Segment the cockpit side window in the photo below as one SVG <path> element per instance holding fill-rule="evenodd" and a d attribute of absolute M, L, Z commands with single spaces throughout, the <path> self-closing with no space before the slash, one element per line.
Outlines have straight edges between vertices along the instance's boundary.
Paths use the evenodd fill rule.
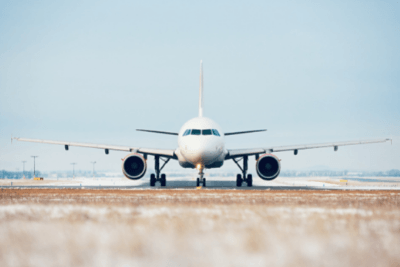
<path fill-rule="evenodd" d="M 197 129 L 192 129 L 191 134 L 192 135 L 200 135 L 201 134 L 201 130 Z"/>
<path fill-rule="evenodd" d="M 187 129 L 184 133 L 183 136 L 186 136 L 190 134 L 191 129 Z"/>
<path fill-rule="evenodd" d="M 202 130 L 202 135 L 212 135 L 212 133 L 211 129 L 206 129 Z"/>
<path fill-rule="evenodd" d="M 217 136 L 220 136 L 219 132 L 215 129 L 212 129 L 213 134 Z"/>

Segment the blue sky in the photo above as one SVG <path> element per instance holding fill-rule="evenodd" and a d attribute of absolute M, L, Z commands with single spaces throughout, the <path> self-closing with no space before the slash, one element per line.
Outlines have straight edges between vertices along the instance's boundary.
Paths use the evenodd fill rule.
<path fill-rule="evenodd" d="M 197 1 L 1 1 L 0 6 L 0 169 L 15 170 L 22 167 L 21 160 L 28 160 L 27 170 L 32 163 L 31 155 L 39 155 L 38 168 L 42 170 L 69 170 L 72 162 L 78 162 L 77 169 L 91 169 L 90 161 L 97 160 L 99 169 L 119 171 L 123 152 L 112 152 L 108 156 L 96 149 L 71 148 L 67 153 L 60 146 L 10 142 L 11 135 L 31 138 L 166 148 L 175 148 L 177 144 L 175 137 L 136 132 L 137 128 L 177 131 L 185 121 L 197 115 L 199 62 L 204 61 L 205 115 L 214 119 L 227 131 L 234 131 L 267 128 L 267 133 L 227 137 L 227 148 L 238 148 L 366 139 L 394 136 L 393 145 L 385 144 L 342 148 L 335 153 L 330 149 L 305 151 L 294 157 L 291 153 L 279 153 L 284 169 L 305 169 L 321 165 L 336 169 L 386 170 L 400 167 L 400 104 L 400 6 L 398 1 Z M 180 168 L 176 162 L 167 166 L 172 169 Z M 226 163 L 226 169 L 235 168 L 231 163 Z"/>

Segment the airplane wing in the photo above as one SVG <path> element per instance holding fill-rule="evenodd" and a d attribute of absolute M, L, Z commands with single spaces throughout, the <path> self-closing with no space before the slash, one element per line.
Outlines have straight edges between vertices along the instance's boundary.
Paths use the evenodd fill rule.
<path fill-rule="evenodd" d="M 106 154 L 108 154 L 109 150 L 123 151 L 130 152 L 135 152 L 139 153 L 152 155 L 156 155 L 164 157 L 176 159 L 175 150 L 169 149 L 164 149 L 144 148 L 124 146 L 109 145 L 99 144 L 84 143 L 70 142 L 61 141 L 43 140 L 38 139 L 18 138 L 11 138 L 19 141 L 41 143 L 60 145 L 64 145 L 65 149 L 68 150 L 70 146 L 85 147 L 92 148 L 104 149 Z"/>
<path fill-rule="evenodd" d="M 225 159 L 230 159 L 243 156 L 247 156 L 260 154 L 267 153 L 277 152 L 290 151 L 294 151 L 295 154 L 297 154 L 299 149 L 300 150 L 318 148 L 330 147 L 334 147 L 335 152 L 339 146 L 356 145 L 362 144 L 381 143 L 388 141 L 391 141 L 391 139 L 387 138 L 385 139 L 381 139 L 369 140 L 359 141 L 337 142 L 328 143 L 314 144 L 299 145 L 287 146 L 279 146 L 263 148 L 243 149 L 236 149 L 228 150 L 228 153 Z"/>

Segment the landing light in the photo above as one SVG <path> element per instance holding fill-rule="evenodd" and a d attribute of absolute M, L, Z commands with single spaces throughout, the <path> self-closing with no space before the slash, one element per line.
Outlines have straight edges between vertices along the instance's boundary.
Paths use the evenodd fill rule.
<path fill-rule="evenodd" d="M 197 167 L 198 170 L 202 169 L 201 168 L 201 164 L 198 164 Z"/>

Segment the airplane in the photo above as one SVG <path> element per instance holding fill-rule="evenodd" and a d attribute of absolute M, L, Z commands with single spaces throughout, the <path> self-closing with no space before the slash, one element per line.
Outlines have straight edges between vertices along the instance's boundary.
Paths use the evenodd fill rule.
<path fill-rule="evenodd" d="M 196 182 L 197 186 L 206 186 L 206 179 L 204 176 L 204 169 L 221 168 L 226 160 L 233 160 L 242 172 L 236 176 L 236 183 L 237 187 L 241 187 L 244 181 L 250 188 L 253 184 L 252 174 L 248 174 L 248 160 L 250 156 L 255 156 L 256 162 L 256 171 L 260 179 L 268 181 L 275 179 L 279 176 L 281 169 L 280 159 L 274 153 L 286 151 L 292 151 L 296 156 L 300 150 L 329 147 L 333 147 L 336 152 L 339 146 L 356 145 L 362 144 L 381 143 L 391 140 L 390 138 L 372 140 L 328 143 L 287 146 L 277 146 L 241 149 L 227 149 L 225 146 L 224 137 L 232 135 L 252 133 L 266 131 L 266 129 L 234 132 L 229 132 L 225 133 L 218 124 L 211 119 L 203 116 L 203 65 L 201 60 L 200 65 L 199 108 L 198 117 L 193 118 L 186 122 L 181 128 L 179 132 L 169 132 L 153 130 L 137 129 L 139 131 L 161 134 L 173 135 L 178 136 L 178 148 L 174 149 L 164 149 L 123 146 L 57 141 L 22 138 L 11 138 L 20 141 L 64 145 L 65 150 L 69 150 L 71 146 L 104 149 L 106 155 L 111 150 L 130 152 L 123 160 L 122 165 L 122 171 L 126 178 L 134 180 L 140 179 L 145 175 L 147 168 L 147 160 L 148 156 L 154 156 L 155 162 L 155 173 L 150 174 L 150 186 L 155 186 L 158 181 L 162 187 L 166 187 L 166 175 L 160 173 L 165 166 L 171 159 L 178 160 L 181 167 L 186 168 L 197 169 L 199 173 Z M 160 167 L 160 160 L 164 162 Z M 242 165 L 238 163 L 242 160 Z"/>

